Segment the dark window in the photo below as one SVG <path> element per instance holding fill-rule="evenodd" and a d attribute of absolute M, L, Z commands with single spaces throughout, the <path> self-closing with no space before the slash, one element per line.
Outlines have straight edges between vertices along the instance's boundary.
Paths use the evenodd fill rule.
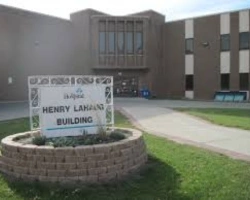
<path fill-rule="evenodd" d="M 133 42 L 134 44 L 133 39 L 133 32 L 127 32 L 126 36 L 127 34 L 127 39 L 126 37 L 127 41 L 127 53 L 129 54 L 133 54 Z"/>
<path fill-rule="evenodd" d="M 249 74 L 247 73 L 241 73 L 240 76 L 240 90 L 249 90 Z"/>
<path fill-rule="evenodd" d="M 136 32 L 136 53 L 138 54 L 142 54 L 143 52 L 143 37 L 142 32 Z"/>
<path fill-rule="evenodd" d="M 249 36 L 249 32 L 242 32 L 244 33 L 240 33 L 239 37 L 240 41 L 239 40 L 240 49 L 249 49 L 249 40 L 250 40 Z"/>
<path fill-rule="evenodd" d="M 221 90 L 229 90 L 230 76 L 229 74 L 221 74 Z"/>
<path fill-rule="evenodd" d="M 193 91 L 193 84 L 194 86 L 193 81 L 193 75 L 186 75 L 186 87 L 185 85 L 186 91 Z"/>
<path fill-rule="evenodd" d="M 224 34 L 226 35 L 221 35 L 221 51 L 229 51 L 230 49 L 230 35 L 228 34 Z"/>
<path fill-rule="evenodd" d="M 118 32 L 118 44 L 117 42 L 118 50 L 118 54 L 124 54 L 124 32 Z"/>
<path fill-rule="evenodd" d="M 193 45 L 193 38 L 189 38 L 191 39 L 186 39 L 185 46 L 185 50 L 186 54 L 193 54 L 194 50 Z"/>
<path fill-rule="evenodd" d="M 109 54 L 114 54 L 115 52 L 115 33 L 113 32 L 109 32 L 108 35 L 109 38 L 108 43 L 108 50 Z"/>
<path fill-rule="evenodd" d="M 99 32 L 99 53 L 101 54 L 105 54 L 106 52 L 106 41 L 105 36 L 106 36 L 105 32 Z"/>

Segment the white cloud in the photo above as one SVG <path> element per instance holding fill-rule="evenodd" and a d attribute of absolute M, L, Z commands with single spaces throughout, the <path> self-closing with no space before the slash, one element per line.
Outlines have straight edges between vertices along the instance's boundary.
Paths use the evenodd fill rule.
<path fill-rule="evenodd" d="M 70 13 L 88 8 L 92 8 L 107 13 L 114 15 L 124 15 L 149 9 L 152 9 L 166 15 L 166 19 L 167 21 L 195 16 L 220 12 L 226 11 L 234 9 L 249 8 L 250 6 L 250 0 L 194 0 L 175 0 L 171 1 L 161 0 L 128 0 L 124 1 L 114 0 L 110 0 L 106 1 L 102 0 L 62 0 L 64 1 L 46 0 L 41 1 L 35 0 L 0 0 L 0 4 L 8 5 L 25 9 L 33 11 L 47 14 L 64 18 L 69 18 Z"/>

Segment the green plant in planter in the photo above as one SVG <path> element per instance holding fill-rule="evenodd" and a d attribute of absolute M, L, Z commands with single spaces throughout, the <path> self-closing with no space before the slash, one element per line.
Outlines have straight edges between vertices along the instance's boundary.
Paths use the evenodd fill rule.
<path fill-rule="evenodd" d="M 96 139 L 101 141 L 105 141 L 109 138 L 108 137 L 106 130 L 101 126 L 98 128 L 97 135 Z"/>
<path fill-rule="evenodd" d="M 126 138 L 126 137 L 122 132 L 118 130 L 114 130 L 114 131 L 110 133 L 109 137 L 114 140 L 117 141 L 121 140 Z"/>
<path fill-rule="evenodd" d="M 77 146 L 78 143 L 76 138 L 72 137 L 60 137 L 56 138 L 50 139 L 51 145 L 52 143 L 54 147 L 58 147 L 71 146 Z"/>
<path fill-rule="evenodd" d="M 44 136 L 35 136 L 32 140 L 32 144 L 39 145 L 37 146 L 45 145 L 46 141 L 46 137 Z"/>

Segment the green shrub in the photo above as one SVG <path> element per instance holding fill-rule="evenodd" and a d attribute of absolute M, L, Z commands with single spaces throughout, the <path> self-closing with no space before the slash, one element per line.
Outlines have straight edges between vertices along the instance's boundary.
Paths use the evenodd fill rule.
<path fill-rule="evenodd" d="M 85 134 L 78 136 L 67 137 L 47 138 L 43 136 L 37 136 L 32 139 L 32 143 L 40 146 L 43 145 L 52 146 L 56 148 L 57 147 L 75 147 L 81 145 L 88 145 L 101 144 L 113 142 L 121 140 L 126 138 L 126 132 L 125 134 L 123 130 L 115 130 L 109 134 L 103 129 L 99 129 L 98 134 L 95 134 L 91 135 Z"/>
<path fill-rule="evenodd" d="M 111 132 L 109 136 L 110 138 L 116 141 L 118 141 L 126 138 L 126 136 L 121 132 L 117 130 L 116 130 L 112 132 Z"/>
<path fill-rule="evenodd" d="M 32 140 L 32 144 L 39 145 L 37 146 L 45 145 L 46 141 L 46 137 L 44 136 L 35 136 Z"/>
<path fill-rule="evenodd" d="M 56 138 L 50 139 L 51 140 L 47 142 L 51 142 L 51 145 L 52 143 L 54 147 L 58 147 L 73 146 L 73 147 L 77 146 L 77 139 L 73 137 L 60 137 Z"/>

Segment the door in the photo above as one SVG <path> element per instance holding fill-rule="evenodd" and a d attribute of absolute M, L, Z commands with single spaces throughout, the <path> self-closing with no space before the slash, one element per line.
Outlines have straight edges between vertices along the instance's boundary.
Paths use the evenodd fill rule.
<path fill-rule="evenodd" d="M 114 77 L 114 96 L 117 97 L 137 97 L 138 95 L 138 78 L 136 77 L 116 76 L 118 77 Z"/>

